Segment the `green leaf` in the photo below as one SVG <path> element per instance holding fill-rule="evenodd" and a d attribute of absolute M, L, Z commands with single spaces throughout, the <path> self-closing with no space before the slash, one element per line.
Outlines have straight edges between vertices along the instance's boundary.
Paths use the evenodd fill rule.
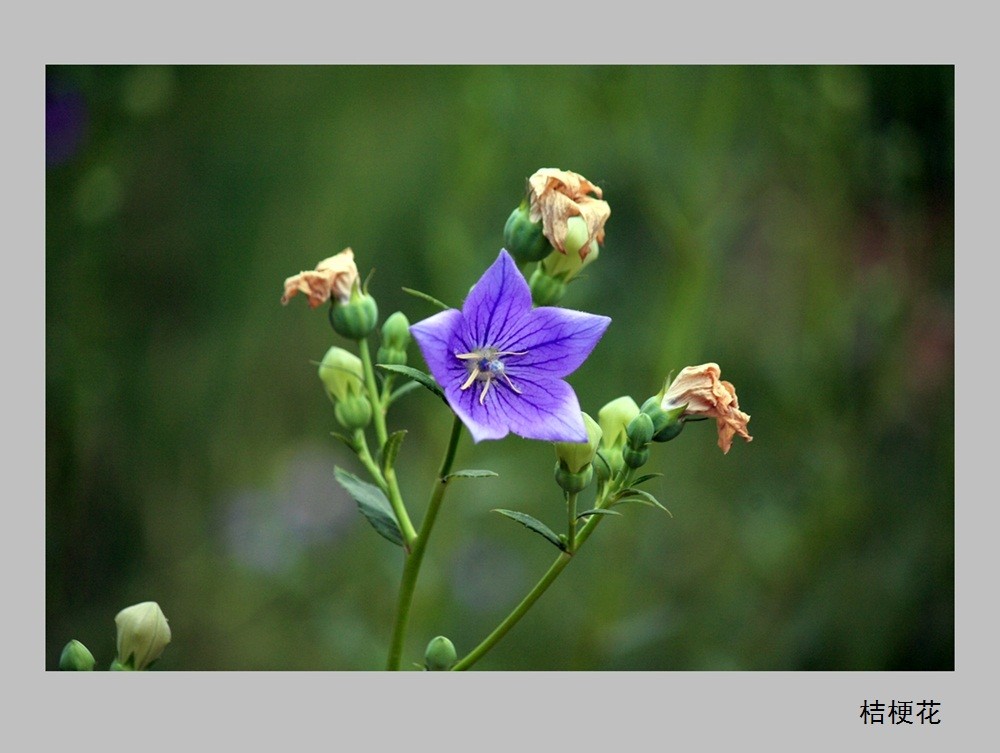
<path fill-rule="evenodd" d="M 406 430 L 398 430 L 389 436 L 381 453 L 380 467 L 383 472 L 388 468 L 393 467 L 400 446 L 407 432 Z"/>
<path fill-rule="evenodd" d="M 554 545 L 561 550 L 565 551 L 566 545 L 557 534 L 556 534 L 544 524 L 528 514 L 504 509 L 494 509 L 493 512 L 499 513 L 520 523 L 529 529 L 541 535 Z"/>
<path fill-rule="evenodd" d="M 604 515 L 621 515 L 621 513 L 613 509 L 601 508 L 594 508 L 578 513 L 576 517 L 578 520 L 595 514 Z"/>
<path fill-rule="evenodd" d="M 447 481 L 453 478 L 477 478 L 496 477 L 500 474 L 489 470 L 477 469 L 471 469 L 467 470 L 462 470 L 451 473 L 444 477 L 444 480 Z"/>
<path fill-rule="evenodd" d="M 666 512 L 672 517 L 672 513 L 666 508 L 651 494 L 642 490 L 631 488 L 618 493 L 614 498 L 613 504 L 617 504 L 627 502 L 635 502 L 649 506 L 654 506 Z"/>
<path fill-rule="evenodd" d="M 407 293 L 423 300 L 443 310 L 447 310 L 454 307 L 451 307 L 437 299 L 425 293 L 409 288 L 403 287 L 402 290 Z"/>
<path fill-rule="evenodd" d="M 388 364 L 377 364 L 378 368 L 383 370 L 397 373 L 405 376 L 422 385 L 446 402 L 443 391 L 434 379 L 428 374 L 419 370 L 404 365 Z"/>
<path fill-rule="evenodd" d="M 351 473 L 335 466 L 335 476 L 337 480 L 357 503 L 360 511 L 369 521 L 378 533 L 395 544 L 403 546 L 404 540 L 387 497 L 379 488 L 360 479 Z"/>
<path fill-rule="evenodd" d="M 345 435 L 337 432 L 331 432 L 331 435 L 335 437 L 341 441 L 349 448 L 356 453 L 357 449 L 353 440 Z"/>
<path fill-rule="evenodd" d="M 636 479 L 632 482 L 632 487 L 638 486 L 638 485 L 654 478 L 663 476 L 663 473 L 650 473 L 641 476 Z"/>

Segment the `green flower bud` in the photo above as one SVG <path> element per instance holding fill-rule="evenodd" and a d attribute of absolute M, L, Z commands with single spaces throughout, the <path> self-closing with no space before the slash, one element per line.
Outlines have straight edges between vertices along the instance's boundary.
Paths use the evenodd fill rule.
<path fill-rule="evenodd" d="M 410 342 L 411 338 L 409 328 L 410 324 L 406 316 L 402 312 L 398 311 L 388 317 L 383 324 L 381 329 L 382 339 L 382 346 L 399 350 L 406 350 Z"/>
<path fill-rule="evenodd" d="M 337 403 L 346 400 L 350 397 L 362 394 L 364 379 L 362 360 L 355 355 L 340 347 L 334 346 L 325 353 L 318 370 L 319 376 L 329 394 Z"/>
<path fill-rule="evenodd" d="M 540 266 L 533 271 L 529 281 L 533 302 L 538 306 L 552 305 L 560 301 L 566 291 L 566 281 L 550 275 Z"/>
<path fill-rule="evenodd" d="M 592 463 L 602 436 L 602 428 L 586 413 L 582 413 L 582 415 L 588 438 L 586 442 L 579 443 L 567 442 L 554 442 L 555 451 L 560 465 L 570 472 L 577 473 Z"/>
<path fill-rule="evenodd" d="M 74 639 L 68 642 L 62 651 L 59 662 L 59 669 L 65 671 L 93 671 L 96 661 L 92 654 L 83 643 Z"/>
<path fill-rule="evenodd" d="M 376 363 L 395 365 L 407 365 L 407 348 L 410 342 L 409 323 L 405 315 L 397 311 L 385 320 L 382 327 L 382 343 L 377 352 Z"/>
<path fill-rule="evenodd" d="M 156 602 L 148 601 L 128 607 L 120 611 L 115 619 L 117 630 L 117 661 L 138 671 L 146 669 L 160 657 L 171 638 L 171 632 L 166 618 Z"/>
<path fill-rule="evenodd" d="M 598 411 L 598 421 L 603 433 L 602 446 L 608 448 L 624 446 L 626 439 L 626 429 L 628 425 L 640 412 L 639 407 L 631 397 L 623 396 L 609 402 Z"/>
<path fill-rule="evenodd" d="M 660 406 L 659 396 L 654 396 L 645 401 L 641 409 L 643 414 L 648 415 L 652 421 L 653 429 L 652 441 L 661 442 L 669 441 L 679 435 L 684 425 L 682 417 L 687 404 L 682 405 L 665 411 Z"/>
<path fill-rule="evenodd" d="M 334 302 L 330 310 L 330 321 L 336 333 L 353 340 L 360 340 L 366 337 L 375 329 L 378 318 L 378 309 L 374 298 L 363 292 L 356 286 L 352 292 L 350 300 L 346 303 Z"/>
<path fill-rule="evenodd" d="M 454 645 L 447 637 L 441 636 L 437 636 L 430 641 L 425 651 L 425 669 L 429 671 L 447 671 L 454 665 L 457 659 L 457 654 Z"/>
<path fill-rule="evenodd" d="M 567 469 L 558 461 L 555 466 L 554 476 L 557 483 L 561 488 L 568 492 L 579 492 L 586 488 L 592 481 L 594 474 L 593 465 L 588 465 L 578 472 L 572 472 Z"/>
<path fill-rule="evenodd" d="M 634 450 L 641 450 L 651 441 L 654 433 L 653 421 L 648 414 L 640 413 L 631 420 L 626 429 L 627 441 L 630 448 Z"/>
<path fill-rule="evenodd" d="M 599 255 L 599 244 L 594 238 L 584 247 L 587 242 L 588 230 L 586 223 L 582 217 L 574 216 L 567 219 L 567 232 L 565 238 L 565 253 L 555 250 L 542 261 L 542 266 L 547 274 L 561 279 L 568 282 L 577 276 L 584 267 L 596 261 Z"/>
<path fill-rule="evenodd" d="M 528 201 L 524 200 L 511 214 L 505 223 L 504 232 L 504 246 L 511 254 L 518 264 L 525 264 L 542 260 L 552 252 L 553 248 L 543 233 L 543 224 L 540 220 L 536 222 L 531 222 Z"/>
<path fill-rule="evenodd" d="M 648 461 L 649 453 L 648 446 L 639 449 L 635 449 L 627 445 L 622 451 L 623 462 L 629 467 L 635 469 L 639 468 Z"/>
<path fill-rule="evenodd" d="M 365 395 L 353 395 L 335 403 L 334 412 L 339 423 L 349 430 L 363 429 L 369 425 L 372 419 L 373 411 L 371 404 Z"/>

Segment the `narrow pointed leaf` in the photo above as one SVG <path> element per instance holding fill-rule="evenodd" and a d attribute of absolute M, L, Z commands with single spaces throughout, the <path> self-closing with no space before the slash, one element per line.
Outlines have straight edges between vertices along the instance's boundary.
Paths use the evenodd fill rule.
<path fill-rule="evenodd" d="M 612 509 L 602 508 L 594 508 L 578 513 L 576 517 L 577 520 L 593 515 L 616 515 L 621 516 L 620 512 Z"/>
<path fill-rule="evenodd" d="M 335 475 L 337 480 L 357 503 L 359 510 L 368 520 L 378 533 L 388 540 L 400 546 L 404 543 L 403 537 L 387 497 L 379 488 L 360 479 L 351 473 L 336 466 Z"/>
<path fill-rule="evenodd" d="M 632 487 L 638 486 L 638 485 L 654 478 L 663 476 L 663 473 L 650 473 L 641 476 L 636 479 L 632 482 Z"/>
<path fill-rule="evenodd" d="M 443 310 L 447 310 L 454 307 L 451 307 L 430 295 L 414 289 L 403 287 L 402 290 L 407 293 L 413 296 L 421 299 Z"/>
<path fill-rule="evenodd" d="M 393 467 L 400 446 L 407 432 L 406 430 L 398 430 L 389 436 L 381 454 L 380 462 L 380 466 L 383 472 L 388 468 Z"/>
<path fill-rule="evenodd" d="M 341 441 L 349 448 L 353 451 L 356 451 L 356 447 L 352 439 L 340 433 L 336 432 L 331 432 L 331 435 L 335 437 Z"/>
<path fill-rule="evenodd" d="M 561 550 L 565 550 L 566 545 L 560 538 L 560 537 L 544 524 L 533 517 L 525 513 L 503 509 L 494 509 L 493 512 L 499 513 L 520 523 L 529 529 L 541 535 L 551 543 Z"/>
<path fill-rule="evenodd" d="M 453 478 L 477 478 L 496 477 L 500 474 L 489 470 L 479 469 L 470 469 L 466 470 L 462 470 L 451 473 L 445 476 L 445 482 Z"/>
<path fill-rule="evenodd" d="M 444 394 L 437 382 L 428 374 L 417 369 L 403 365 L 389 364 L 377 364 L 378 368 L 385 371 L 389 371 L 401 374 L 422 385 L 443 400 L 445 400 Z"/>
<path fill-rule="evenodd" d="M 642 490 L 631 488 L 616 495 L 615 504 L 627 502 L 635 502 L 649 506 L 654 506 L 666 512 L 672 517 L 672 513 L 666 508 L 651 494 Z"/>

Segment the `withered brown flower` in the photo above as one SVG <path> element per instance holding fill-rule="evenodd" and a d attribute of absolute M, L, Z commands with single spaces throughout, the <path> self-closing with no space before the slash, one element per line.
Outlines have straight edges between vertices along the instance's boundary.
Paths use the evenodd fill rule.
<path fill-rule="evenodd" d="M 352 249 L 348 247 L 339 253 L 320 262 L 314 270 L 304 271 L 286 279 L 284 285 L 285 291 L 281 299 L 283 305 L 287 304 L 290 299 L 300 292 L 307 295 L 310 307 L 314 309 L 334 296 L 339 303 L 345 303 L 350 300 L 351 292 L 358 280 L 358 273 Z"/>
<path fill-rule="evenodd" d="M 610 205 L 602 199 L 602 190 L 578 173 L 551 168 L 543 168 L 534 173 L 528 180 L 530 208 L 529 219 L 533 222 L 542 221 L 544 235 L 559 252 L 566 254 L 567 220 L 577 215 L 585 221 L 588 234 L 586 240 L 579 248 L 580 259 L 585 259 L 590 251 L 592 240 L 603 244 L 605 235 L 604 226 L 610 215 Z"/>

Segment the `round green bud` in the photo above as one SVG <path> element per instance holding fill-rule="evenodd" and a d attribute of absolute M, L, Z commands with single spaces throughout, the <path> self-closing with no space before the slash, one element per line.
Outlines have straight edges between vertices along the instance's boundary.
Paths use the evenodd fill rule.
<path fill-rule="evenodd" d="M 77 640 L 73 639 L 66 644 L 61 654 L 59 662 L 59 669 L 65 671 L 92 671 L 96 663 L 95 659 L 91 653 L 84 644 Z"/>
<path fill-rule="evenodd" d="M 573 472 L 569 470 L 561 463 L 557 461 L 554 473 L 557 484 L 564 490 L 568 492 L 579 492 L 586 488 L 593 481 L 594 472 L 593 465 L 588 465 L 578 472 Z"/>
<path fill-rule="evenodd" d="M 425 669 L 429 671 L 445 671 L 450 670 L 457 660 L 457 654 L 454 645 L 447 637 L 441 636 L 437 636 L 430 641 L 425 651 Z"/>
<path fill-rule="evenodd" d="M 346 303 L 334 302 L 330 310 L 330 321 L 333 328 L 337 333 L 349 339 L 360 340 L 366 337 L 375 329 L 378 318 L 378 309 L 374 297 L 355 289 L 350 300 Z"/>
<path fill-rule="evenodd" d="M 338 346 L 333 346 L 325 353 L 318 370 L 319 376 L 326 389 L 335 401 L 342 401 L 351 396 L 358 395 L 362 392 L 364 375 L 361 358 Z"/>
<path fill-rule="evenodd" d="M 529 281 L 533 302 L 538 306 L 552 305 L 560 301 L 566 292 L 566 285 L 565 281 L 549 275 L 539 266 L 533 272 Z"/>
<path fill-rule="evenodd" d="M 409 328 L 410 324 L 406 316 L 402 312 L 398 311 L 392 314 L 386 319 L 381 328 L 382 344 L 384 347 L 399 350 L 405 350 L 408 346 L 411 339 Z"/>
<path fill-rule="evenodd" d="M 654 427 L 653 422 L 649 415 L 644 413 L 640 413 L 629 422 L 626 431 L 628 447 L 634 450 L 641 450 L 651 441 L 654 433 Z"/>
<path fill-rule="evenodd" d="M 121 664 L 130 666 L 136 670 L 144 670 L 160 657 L 171 638 L 171 632 L 166 618 L 156 602 L 148 601 L 128 607 L 120 611 L 115 618 L 117 630 L 117 659 Z"/>
<path fill-rule="evenodd" d="M 636 469 L 648 462 L 649 452 L 648 446 L 641 449 L 635 449 L 629 446 L 625 446 L 622 451 L 622 456 L 625 463 L 628 467 Z"/>
<path fill-rule="evenodd" d="M 518 264 L 525 264 L 542 260 L 552 252 L 553 248 L 543 232 L 543 225 L 541 221 L 534 222 L 530 221 L 530 213 L 528 204 L 525 200 L 513 211 L 506 221 L 504 229 L 504 246 Z"/>
<path fill-rule="evenodd" d="M 679 435 L 684 425 L 682 415 L 686 405 L 681 406 L 665 411 L 660 407 L 659 400 L 654 396 L 645 401 L 641 409 L 642 413 L 650 417 L 653 427 L 652 441 L 661 442 L 669 441 Z"/>
<path fill-rule="evenodd" d="M 363 429 L 369 425 L 372 419 L 373 411 L 371 404 L 365 395 L 351 395 L 345 399 L 336 402 L 334 408 L 335 416 L 340 424 L 351 431 Z"/>

